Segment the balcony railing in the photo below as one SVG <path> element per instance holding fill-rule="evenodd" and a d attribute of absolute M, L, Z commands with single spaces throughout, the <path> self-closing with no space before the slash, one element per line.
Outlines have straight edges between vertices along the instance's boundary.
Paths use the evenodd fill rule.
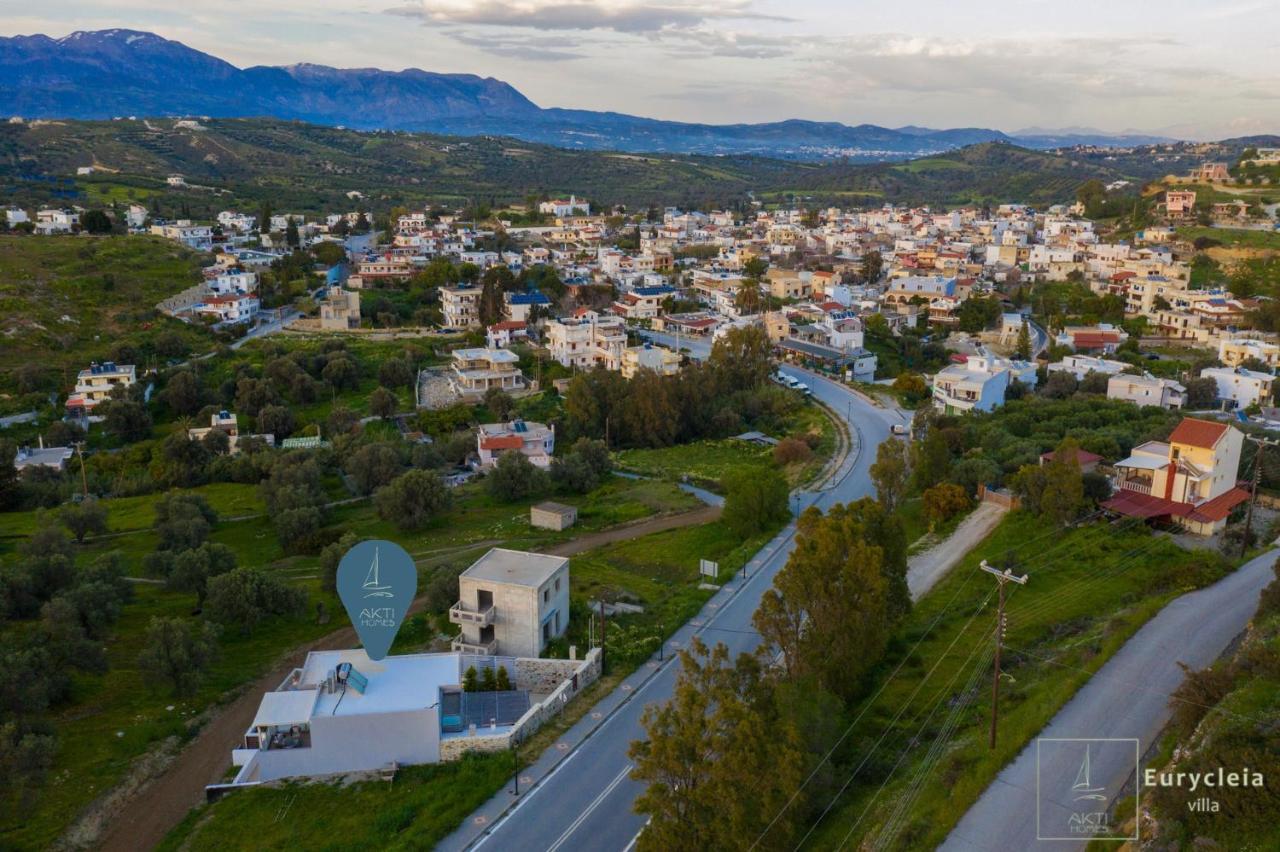
<path fill-rule="evenodd" d="M 472 643 L 465 641 L 461 636 L 452 640 L 451 645 L 451 650 L 460 653 L 484 656 L 492 656 L 497 653 L 498 643 L 496 639 L 492 640 L 487 643 Z"/>
<path fill-rule="evenodd" d="M 468 607 L 459 600 L 449 610 L 449 621 L 454 624 L 475 626 L 481 628 L 494 624 L 496 617 L 495 607 L 490 606 L 477 610 Z"/>
<path fill-rule="evenodd" d="M 1152 484 L 1148 481 L 1133 479 L 1122 479 L 1118 484 L 1119 488 L 1121 489 L 1149 495 L 1151 492 Z"/>

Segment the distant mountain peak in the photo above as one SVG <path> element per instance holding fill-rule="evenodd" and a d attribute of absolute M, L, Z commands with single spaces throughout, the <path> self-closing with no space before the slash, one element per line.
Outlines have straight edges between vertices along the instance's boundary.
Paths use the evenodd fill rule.
<path fill-rule="evenodd" d="M 933 129 L 913 126 L 891 129 L 874 125 L 791 119 L 767 123 L 714 125 L 657 120 L 618 113 L 539 107 L 511 85 L 499 79 L 410 68 L 396 71 L 373 68 L 344 69 L 313 63 L 242 68 L 173 40 L 142 30 L 117 28 L 93 31 L 76 31 L 56 40 L 44 35 L 0 38 L 0 113 L 36 118 L 104 119 L 120 115 L 206 115 L 212 117 L 267 116 L 368 130 L 397 129 L 464 135 L 498 135 L 565 147 L 712 154 L 757 154 L 798 159 L 890 160 L 935 154 L 980 142 L 1015 141 L 1045 148 L 1064 144 L 1060 138 L 1012 139 L 999 131 L 981 128 Z"/>

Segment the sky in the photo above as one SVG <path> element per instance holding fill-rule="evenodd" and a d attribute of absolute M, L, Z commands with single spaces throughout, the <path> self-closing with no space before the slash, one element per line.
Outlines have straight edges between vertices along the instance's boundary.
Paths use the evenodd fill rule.
<path fill-rule="evenodd" d="M 0 0 L 0 33 L 65 35 L 73 31 L 118 27 L 152 31 L 239 65 L 317 63 L 338 66 L 471 73 L 507 81 L 540 106 L 608 110 L 673 120 L 720 123 L 772 121 L 790 118 L 897 126 L 988 127 L 1012 132 L 1032 128 L 1096 128 L 1111 132 L 1131 130 L 1205 139 L 1280 131 L 1280 0 L 916 0 L 912 3 L 824 0 L 221 0 L 215 3 L 178 3 L 168 0 L 66 0 Z"/>

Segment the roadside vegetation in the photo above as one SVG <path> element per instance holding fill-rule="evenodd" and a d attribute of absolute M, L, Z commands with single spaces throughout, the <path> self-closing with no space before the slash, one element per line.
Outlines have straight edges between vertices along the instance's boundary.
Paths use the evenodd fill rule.
<path fill-rule="evenodd" d="M 1234 563 L 1212 550 L 1188 551 L 1137 522 L 1107 523 L 1095 506 L 1110 493 L 1105 478 L 1080 471 L 1074 451 L 1082 447 L 1114 460 L 1142 441 L 1166 437 L 1179 417 L 1159 409 L 1134 407 L 1077 390 L 1062 398 L 1028 394 L 989 414 L 955 418 L 924 409 L 916 416 L 916 438 L 909 446 L 893 438 L 880 445 L 871 473 L 880 498 L 803 516 L 795 550 L 755 617 L 764 642 L 760 653 L 731 660 L 720 650 L 699 645 L 683 655 L 684 667 L 673 703 L 645 714 L 646 738 L 633 744 L 634 777 L 650 783 L 638 806 L 653 818 L 640 846 L 667 849 L 692 820 L 710 847 L 759 838 L 761 848 L 828 847 L 876 843 L 892 849 L 933 848 L 998 773 L 1109 656 L 1171 598 L 1224 577 Z M 913 607 L 905 596 L 907 530 L 946 529 L 970 507 L 980 485 L 1009 488 L 1023 504 Z M 987 747 L 994 583 L 977 568 L 982 560 L 1032 578 L 1009 597 L 999 743 L 994 752 Z M 761 776 L 750 762 L 689 760 L 675 742 L 699 742 L 698 754 L 759 751 L 779 771 Z M 672 797 L 673 779 L 691 777 L 699 795 Z M 714 790 L 735 789 L 742 806 L 725 810 Z M 777 652 L 786 663 L 780 670 L 766 664 Z M 706 692 L 718 697 L 708 708 L 698 696 Z M 1039 458 L 1047 449 L 1058 453 L 1046 464 Z"/>

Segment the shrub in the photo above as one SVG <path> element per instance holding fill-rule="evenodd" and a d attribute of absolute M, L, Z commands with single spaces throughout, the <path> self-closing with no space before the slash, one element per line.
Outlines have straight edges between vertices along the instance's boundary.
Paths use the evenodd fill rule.
<path fill-rule="evenodd" d="M 951 483 L 942 483 L 927 490 L 921 495 L 926 517 L 930 520 L 931 526 L 942 523 L 967 509 L 970 504 L 970 498 L 962 486 Z"/>
<path fill-rule="evenodd" d="M 794 437 L 788 437 L 781 440 L 773 449 L 773 460 L 780 465 L 787 465 L 795 463 L 803 463 L 809 461 L 813 455 L 812 448 L 804 441 Z"/>

